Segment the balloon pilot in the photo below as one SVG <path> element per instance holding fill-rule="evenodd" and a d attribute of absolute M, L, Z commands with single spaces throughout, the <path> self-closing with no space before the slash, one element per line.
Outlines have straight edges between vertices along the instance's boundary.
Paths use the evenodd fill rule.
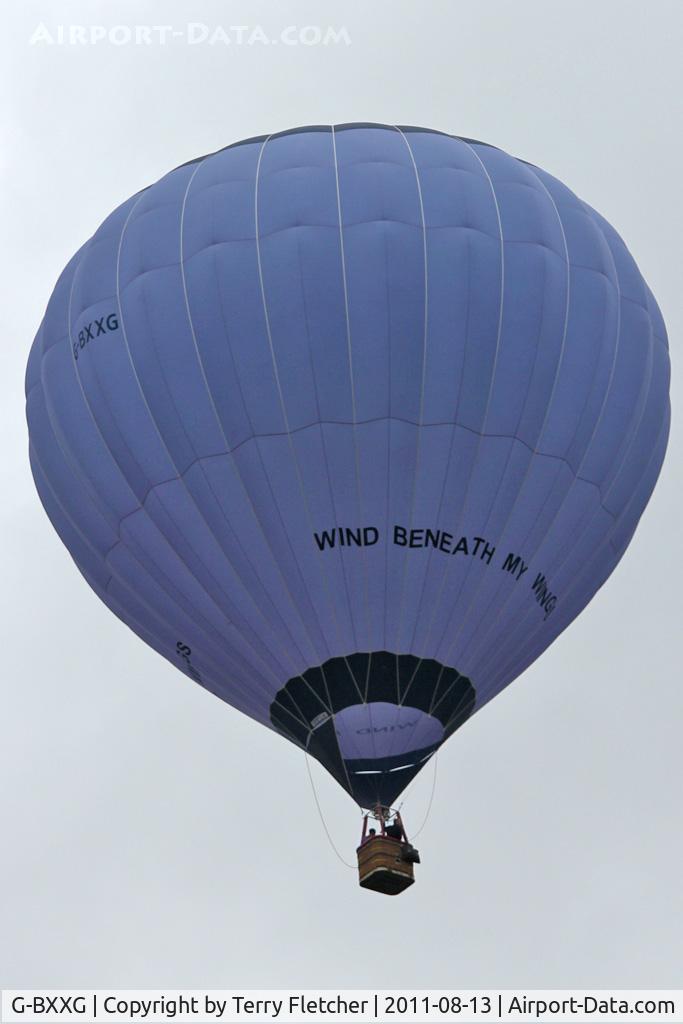
<path fill-rule="evenodd" d="M 414 865 L 420 863 L 419 853 L 409 840 L 399 811 L 379 804 L 364 815 L 360 843 L 357 849 L 360 887 L 390 895 L 396 895 L 414 883 Z M 371 820 L 377 822 L 379 829 L 369 824 Z"/>

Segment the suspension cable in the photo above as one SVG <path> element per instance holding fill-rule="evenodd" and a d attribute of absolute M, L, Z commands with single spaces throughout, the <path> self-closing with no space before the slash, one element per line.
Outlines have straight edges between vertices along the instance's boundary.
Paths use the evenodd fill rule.
<path fill-rule="evenodd" d="M 357 866 L 346 861 L 337 848 L 328 829 L 322 810 L 310 766 L 308 753 L 304 752 L 307 771 L 317 809 L 321 822 L 329 843 L 336 856 L 345 867 L 356 870 Z"/>
<path fill-rule="evenodd" d="M 424 828 L 430 816 L 436 790 L 437 778 L 437 768 L 438 750 L 433 757 L 434 768 L 433 772 L 432 787 L 425 815 L 418 829 L 410 837 L 410 842 L 417 838 Z"/>

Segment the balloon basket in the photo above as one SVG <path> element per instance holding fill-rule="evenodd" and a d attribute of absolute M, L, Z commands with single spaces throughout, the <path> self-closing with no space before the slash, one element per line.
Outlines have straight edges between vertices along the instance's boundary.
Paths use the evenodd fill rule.
<path fill-rule="evenodd" d="M 359 874 L 359 883 L 361 887 L 389 895 L 397 895 L 414 883 L 414 864 L 405 859 L 405 844 L 387 836 L 377 835 L 364 842 L 357 850 Z"/>
<path fill-rule="evenodd" d="M 378 804 L 373 810 L 364 816 L 361 842 L 357 850 L 360 887 L 390 895 L 397 895 L 414 883 L 414 864 L 420 863 L 419 854 L 408 838 L 399 812 Z M 380 832 L 376 833 L 374 828 L 369 829 L 370 818 L 379 824 Z"/>

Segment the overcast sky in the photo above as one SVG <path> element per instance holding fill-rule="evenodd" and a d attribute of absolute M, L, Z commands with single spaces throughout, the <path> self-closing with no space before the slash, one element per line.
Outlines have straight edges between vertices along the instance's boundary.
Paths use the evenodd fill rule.
<path fill-rule="evenodd" d="M 677 0 L 516 0 L 264 2 L 67 2 L 24 0 L 4 8 L 2 31 L 2 338 L 2 680 L 0 899 L 0 986 L 59 987 L 683 987 L 683 814 L 683 673 L 681 669 L 681 420 L 679 415 L 681 306 L 681 5 Z M 56 278 L 70 256 L 115 205 L 181 162 L 241 138 L 304 124 L 354 120 L 423 125 L 491 142 L 552 172 L 610 220 L 625 239 L 663 310 L 674 360 L 672 437 L 661 481 L 626 557 L 584 614 L 526 674 L 470 721 L 440 754 L 435 805 L 420 838 L 419 884 L 394 901 L 364 891 L 327 844 L 300 751 L 201 690 L 138 640 L 91 594 L 52 529 L 35 494 L 27 462 L 22 379 L 28 351 Z M 330 830 L 345 859 L 353 858 L 360 817 L 349 797 L 314 763 L 313 772 Z M 433 780 L 429 766 L 408 793 L 404 810 L 413 830 L 424 817 Z M 59 42 L 58 26 L 86 26 L 85 43 Z M 129 31 L 171 24 L 178 36 L 153 30 L 136 46 Z M 123 26 L 98 42 L 97 26 Z"/>

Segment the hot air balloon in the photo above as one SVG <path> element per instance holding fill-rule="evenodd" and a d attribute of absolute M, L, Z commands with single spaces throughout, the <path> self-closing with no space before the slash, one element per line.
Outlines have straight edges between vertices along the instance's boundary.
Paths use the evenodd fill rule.
<path fill-rule="evenodd" d="M 377 809 L 385 858 L 369 886 L 392 891 L 390 859 L 409 875 L 415 858 L 389 808 L 450 735 L 529 666 L 583 609 L 612 572 L 627 547 L 661 470 L 669 427 L 667 338 L 660 310 L 619 235 L 605 220 L 552 175 L 485 143 L 416 127 L 347 124 L 307 127 L 243 141 L 178 167 L 119 206 L 74 256 L 57 282 L 29 356 L 26 384 L 31 466 L 41 501 L 86 581 L 117 617 L 192 680 L 315 757 L 363 809 Z"/>

